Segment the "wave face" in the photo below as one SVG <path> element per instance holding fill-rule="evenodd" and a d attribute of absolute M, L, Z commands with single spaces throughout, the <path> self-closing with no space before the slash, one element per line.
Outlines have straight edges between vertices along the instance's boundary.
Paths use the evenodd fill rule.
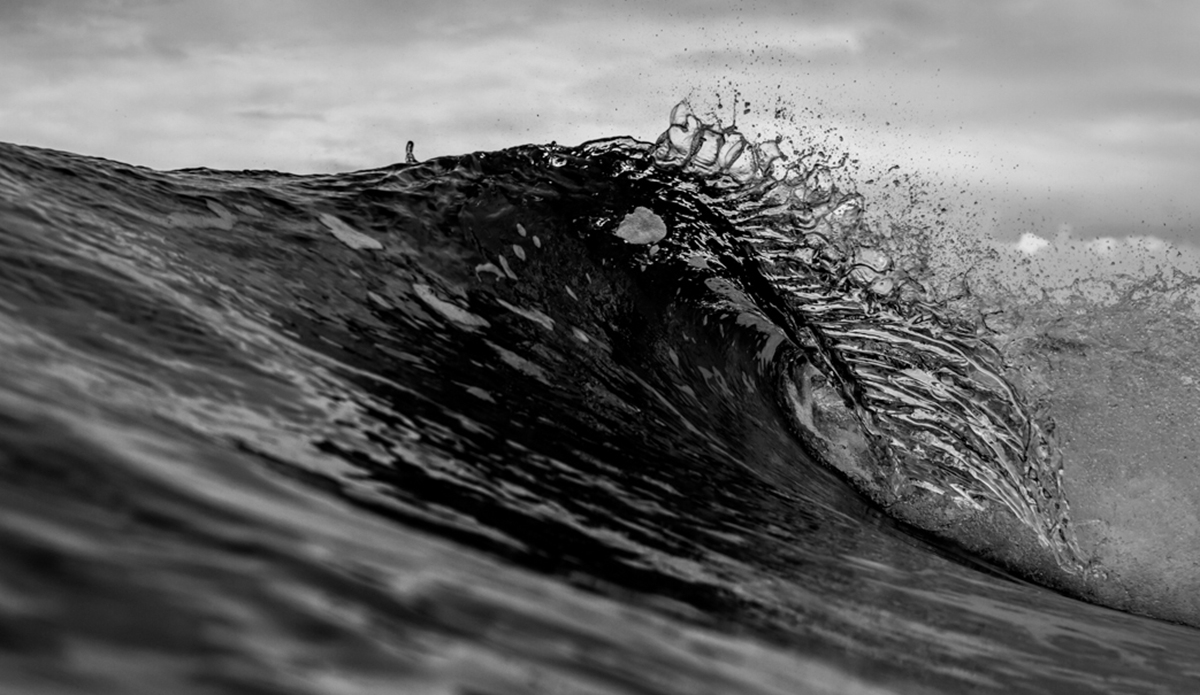
<path fill-rule="evenodd" d="M 1192 629 L 1095 607 L 1025 581 L 1091 576 L 1071 523 L 1054 423 L 986 331 L 954 311 L 912 260 L 919 234 L 892 234 L 865 222 L 863 198 L 840 190 L 830 169 L 700 122 L 682 107 L 657 144 L 618 137 L 571 147 L 529 146 L 322 177 L 196 169 L 164 172 L 36 148 L 0 144 L 0 567 L 0 683 L 16 692 L 375 692 L 424 688 L 431 692 L 1087 692 L 1179 690 L 1191 682 L 1200 636 Z M 1030 537 L 1034 560 L 992 563 L 962 551 L 962 542 L 910 509 L 932 510 L 946 524 L 1005 517 Z"/>

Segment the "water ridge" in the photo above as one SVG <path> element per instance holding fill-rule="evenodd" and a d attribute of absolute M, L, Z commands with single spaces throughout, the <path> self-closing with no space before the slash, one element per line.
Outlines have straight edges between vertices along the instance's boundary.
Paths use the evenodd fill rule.
<path fill-rule="evenodd" d="M 704 124 L 683 101 L 671 113 L 671 125 L 658 139 L 650 153 L 657 167 L 695 176 L 706 201 L 729 216 L 738 237 L 752 249 L 762 273 L 785 300 L 788 335 L 815 368 L 802 369 L 786 388 L 797 426 L 830 464 L 848 472 L 871 495 L 886 502 L 902 497 L 916 487 L 976 509 L 989 502 L 1001 504 L 1032 531 L 1067 570 L 1083 569 L 1063 486 L 1061 453 L 1053 438 L 1054 423 L 1047 413 L 1039 412 L 1005 375 L 1002 354 L 987 338 L 986 329 L 939 311 L 937 302 L 916 271 L 920 261 L 896 262 L 919 251 L 919 229 L 872 227 L 865 222 L 863 196 L 838 189 L 828 162 L 786 158 L 778 140 L 752 144 L 734 128 Z M 829 410 L 846 407 L 867 439 L 868 451 L 848 451 L 846 419 Z"/>

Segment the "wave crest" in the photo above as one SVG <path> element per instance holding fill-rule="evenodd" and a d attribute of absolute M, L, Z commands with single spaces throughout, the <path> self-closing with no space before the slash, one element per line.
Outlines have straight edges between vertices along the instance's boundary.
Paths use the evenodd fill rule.
<path fill-rule="evenodd" d="M 787 405 L 805 439 L 816 446 L 828 463 L 847 473 L 867 493 L 888 505 L 922 489 L 977 510 L 996 502 L 1031 529 L 1067 570 L 1082 567 L 1062 481 L 1062 458 L 1053 436 L 1054 423 L 1006 377 L 1004 360 L 982 326 L 952 316 L 930 293 L 927 231 L 919 226 L 872 224 L 865 217 L 866 201 L 856 191 L 839 189 L 834 173 L 846 164 L 804 155 L 788 157 L 778 139 L 754 144 L 734 128 L 704 123 L 683 101 L 671 113 L 671 124 L 649 151 L 655 166 L 696 180 L 708 202 L 726 214 L 789 310 L 790 334 L 813 369 L 793 372 Z M 832 410 L 846 408 L 869 443 L 865 450 L 851 454 L 831 442 L 845 439 L 844 418 Z"/>

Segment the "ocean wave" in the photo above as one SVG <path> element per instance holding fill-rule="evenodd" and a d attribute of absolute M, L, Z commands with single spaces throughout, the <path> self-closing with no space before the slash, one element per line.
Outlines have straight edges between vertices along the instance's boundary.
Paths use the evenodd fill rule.
<path fill-rule="evenodd" d="M 147 169 L 38 148 L 0 145 L 0 558 L 0 683 L 20 691 L 144 691 L 148 669 L 157 687 L 359 692 L 382 688 L 644 691 L 792 692 L 809 688 L 1098 691 L 1117 678 L 1132 689 L 1187 686 L 1196 632 L 1106 610 L 1028 584 L 1029 578 L 1114 607 L 1195 622 L 1182 586 L 1175 595 L 1146 583 L 1069 570 L 1093 559 L 1096 519 L 1068 519 L 1062 453 L 1079 449 L 1080 415 L 1062 395 L 1108 399 L 1088 370 L 1099 356 L 1109 364 L 1149 380 L 1154 364 L 1130 360 L 1145 332 L 1182 364 L 1190 354 L 1179 314 L 1150 327 L 1143 306 L 1171 299 L 1148 284 L 1104 315 L 1089 305 L 1069 324 L 1055 302 L 1029 300 L 1003 283 L 1004 250 L 894 216 L 887 225 L 834 159 L 705 124 L 681 106 L 657 143 L 615 137 L 572 147 L 530 145 L 333 175 Z M 1129 511 L 1186 508 L 1187 499 L 1160 478 L 1131 476 Z M 988 553 L 1024 532 L 1033 539 L 1020 553 Z M 1072 510 L 1101 507 L 1076 486 Z M 1096 447 L 1119 446 L 1094 428 Z"/>
<path fill-rule="evenodd" d="M 869 226 L 864 220 L 864 200 L 860 195 L 837 188 L 829 164 L 785 157 L 777 142 L 750 144 L 736 130 L 703 124 L 682 102 L 672 113 L 672 125 L 658 140 L 652 154 L 658 166 L 695 175 L 714 188 L 707 199 L 734 220 L 737 235 L 755 254 L 766 279 L 786 304 L 785 329 L 807 364 L 786 387 L 796 426 L 829 463 L 849 473 L 870 494 L 888 504 L 918 488 L 978 509 L 981 503 L 999 503 L 1034 531 L 1065 565 L 1078 569 L 1080 553 L 1070 528 L 1069 506 L 1062 489 L 1062 461 L 1051 435 L 1053 422 L 1033 408 L 1006 376 L 999 352 L 975 326 L 938 311 L 937 298 L 921 280 L 929 252 L 918 228 Z M 828 413 L 830 409 L 847 408 L 862 434 L 844 431 L 846 417 Z M 845 444 L 857 436 L 867 444 Z"/>

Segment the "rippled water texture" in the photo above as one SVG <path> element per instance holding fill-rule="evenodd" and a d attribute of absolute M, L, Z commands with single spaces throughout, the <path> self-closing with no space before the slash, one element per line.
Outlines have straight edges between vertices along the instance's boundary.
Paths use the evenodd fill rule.
<path fill-rule="evenodd" d="M 1036 360 L 1060 358 L 1017 330 L 989 336 L 911 287 L 898 252 L 819 232 L 822 219 L 856 223 L 852 202 L 774 175 L 769 146 L 754 147 L 755 165 L 718 146 L 712 164 L 678 143 L 614 139 L 572 148 L 530 146 L 331 176 L 197 170 L 163 172 L 33 148 L 0 144 L 0 691 L 31 693 L 1001 692 L 1186 692 L 1199 676 L 1200 632 L 1074 600 L 1028 581 L 1095 577 L 1078 508 L 1066 508 L 1072 470 L 1040 404 L 1049 383 Z M 1023 550 L 980 561 L 963 549 L 998 529 L 1025 530 Z M 974 536 L 929 524 L 925 532 L 895 518 L 957 520 Z M 1013 377 L 1019 347 L 1031 366 Z"/>

